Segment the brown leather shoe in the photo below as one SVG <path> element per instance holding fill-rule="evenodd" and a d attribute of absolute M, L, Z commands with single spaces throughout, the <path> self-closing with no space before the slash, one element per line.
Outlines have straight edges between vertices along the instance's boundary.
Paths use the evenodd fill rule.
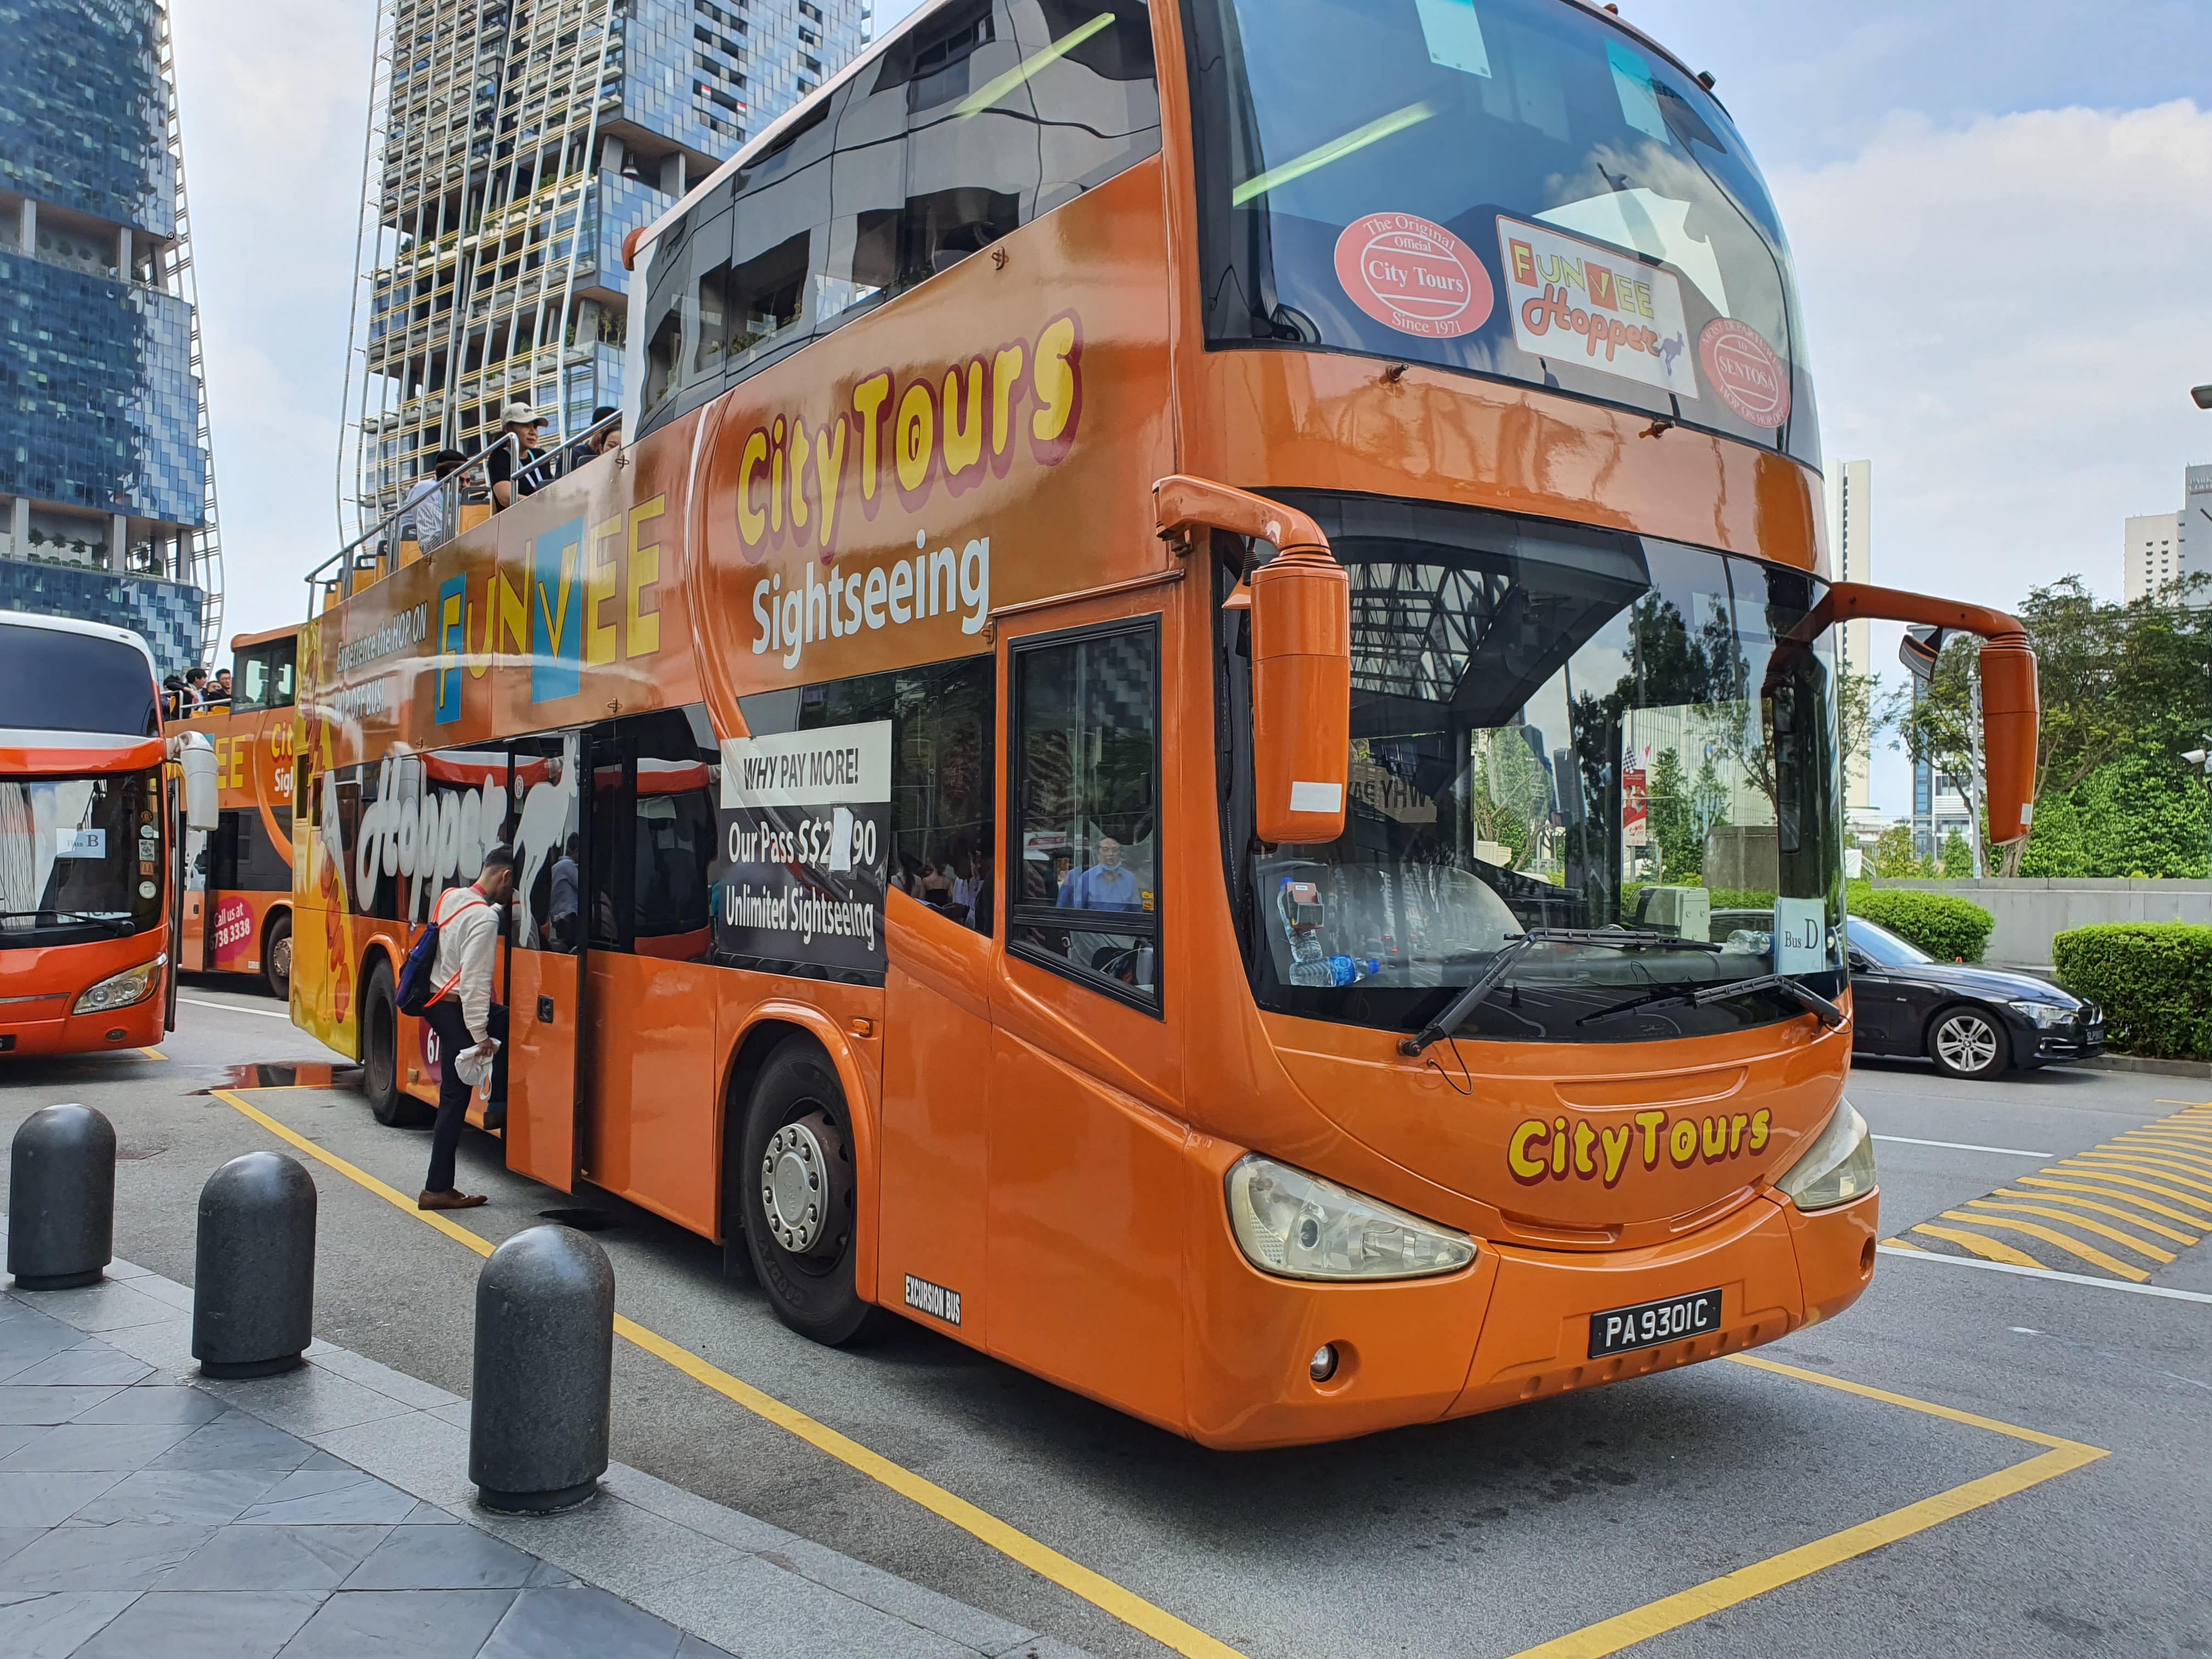
<path fill-rule="evenodd" d="M 487 1195 L 465 1194 L 456 1189 L 437 1194 L 426 1189 L 418 1195 L 417 1206 L 419 1210 L 453 1210 L 483 1206 L 488 1202 Z"/>

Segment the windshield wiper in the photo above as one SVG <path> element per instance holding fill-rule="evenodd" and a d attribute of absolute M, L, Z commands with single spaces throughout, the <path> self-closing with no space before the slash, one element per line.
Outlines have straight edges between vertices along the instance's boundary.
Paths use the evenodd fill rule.
<path fill-rule="evenodd" d="M 1435 1019 L 1399 1044 L 1401 1054 L 1416 1055 L 1449 1034 L 1503 983 L 1518 957 L 1537 944 L 1572 945 L 1623 950 L 1680 948 L 1718 953 L 1723 947 L 1704 941 L 1683 939 L 1651 930 L 1530 928 L 1504 945 L 1485 973 L 1468 986 Z"/>
<path fill-rule="evenodd" d="M 1777 991 L 1797 1001 L 1806 1011 L 1814 1013 L 1827 1029 L 1841 1027 L 1845 1016 L 1838 1006 L 1793 977 L 1779 974 L 1767 975 L 1677 991 L 1660 990 L 1583 1017 L 1576 1024 L 1584 1025 L 1632 1012 L 1667 1006 L 1701 1006 L 1756 992 Z"/>
<path fill-rule="evenodd" d="M 40 910 L 0 911 L 0 920 L 31 919 L 35 924 L 40 918 L 52 918 L 52 926 L 92 924 L 118 927 L 127 933 L 134 925 L 127 915 L 72 911 Z"/>

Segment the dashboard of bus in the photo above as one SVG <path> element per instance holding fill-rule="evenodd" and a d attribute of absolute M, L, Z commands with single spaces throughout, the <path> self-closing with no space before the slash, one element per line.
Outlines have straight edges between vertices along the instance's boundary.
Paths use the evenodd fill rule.
<path fill-rule="evenodd" d="M 1327 846 L 1265 846 L 1251 837 L 1249 611 L 1223 611 L 1218 647 L 1225 862 L 1255 997 L 1273 1012 L 1409 1032 L 1419 1030 L 1530 930 L 1608 930 L 1638 939 L 1634 950 L 1561 943 L 1517 951 L 1504 985 L 1468 1014 L 1458 1035 L 1479 1040 L 1615 1042 L 1723 1032 L 1799 1016 L 1802 1005 L 1772 988 L 1693 1002 L 1661 1000 L 1782 973 L 1829 997 L 1842 988 L 1842 848 L 1835 664 L 1830 639 L 1796 640 L 1824 586 L 1804 571 L 1648 538 L 1436 504 L 1282 491 L 1320 522 L 1351 574 L 1352 682 L 1347 830 Z M 1740 926 L 1747 908 L 1772 915 L 1762 927 Z"/>

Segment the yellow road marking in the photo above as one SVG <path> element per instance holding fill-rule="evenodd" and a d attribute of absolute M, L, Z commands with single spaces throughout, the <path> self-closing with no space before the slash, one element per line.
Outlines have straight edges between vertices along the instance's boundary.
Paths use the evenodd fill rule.
<path fill-rule="evenodd" d="M 2158 1202 L 2083 1179 L 2063 1181 L 2033 1176 L 2018 1177 L 2020 1184 L 2060 1192 L 2087 1194 L 2127 1204 L 2162 1215 L 2178 1223 L 2201 1227 L 2205 1226 L 2209 1218 L 2170 1208 Z"/>
<path fill-rule="evenodd" d="M 2124 1169 L 2173 1182 L 2179 1185 L 2212 1195 L 2212 1183 L 2199 1182 L 2142 1156 L 2090 1152 L 2061 1164 L 2058 1168 Z"/>
<path fill-rule="evenodd" d="M 1922 1247 L 1913 1244 L 1909 1241 L 1901 1237 L 1893 1237 L 1881 1242 L 1886 1247 L 1905 1250 L 1920 1251 Z"/>
<path fill-rule="evenodd" d="M 2021 1199 L 2090 1210 L 2129 1222 L 2187 1247 L 2199 1242 L 2198 1236 L 2172 1229 L 2112 1204 L 2101 1203 L 2091 1199 L 2064 1196 L 2063 1193 L 2024 1192 L 2002 1188 L 1994 1190 L 1994 1197 Z"/>
<path fill-rule="evenodd" d="M 2154 1103 L 2179 1105 L 2199 1110 L 2212 1110 L 2212 1103 L 2195 1103 L 2161 1099 Z"/>
<path fill-rule="evenodd" d="M 1752 1355 L 1736 1354 L 1732 1362 L 2048 1448 L 2038 1456 L 1539 1646 L 1515 1659 L 1595 1659 L 1742 1602 L 2108 1456 L 2106 1450 L 1983 1416 Z M 742 1407 L 916 1503 L 1023 1565 L 1189 1659 L 1244 1659 L 1237 1650 L 945 1490 L 618 1314 L 615 1330 L 626 1340 Z M 441 1212 L 423 1211 L 390 1185 L 295 1132 L 229 1089 L 210 1093 L 286 1142 L 408 1214 L 489 1258 L 495 1246 Z"/>
<path fill-rule="evenodd" d="M 1987 1260 L 2028 1268 L 2048 1271 L 2039 1261 L 2013 1245 L 1978 1234 L 1918 1223 L 1911 1231 L 1957 1244 Z"/>
<path fill-rule="evenodd" d="M 2123 1262 L 2091 1246 L 2036 1223 L 2003 1220 L 1968 1212 L 1946 1211 L 1946 1218 L 2022 1233 L 2043 1240 L 2082 1260 L 2136 1282 L 2147 1281 L 2148 1273 Z"/>
<path fill-rule="evenodd" d="M 2043 1172 L 2045 1176 L 2069 1176 L 2077 1180 L 2092 1180 L 2109 1185 L 2119 1185 L 2158 1194 L 2178 1203 L 2191 1206 L 2208 1212 L 2202 1219 L 2212 1224 L 2212 1203 L 2153 1182 L 2125 1175 L 2095 1169 L 2068 1170 L 2053 1166 Z M 2037 1176 L 2021 1176 L 2023 1182 L 2037 1181 Z"/>
<path fill-rule="evenodd" d="M 1514 1659 L 1599 1659 L 1686 1625 L 2087 1465 L 2108 1455 L 2104 1449 L 1752 1355 L 1729 1355 L 1735 1362 L 2050 1448 L 2019 1464 L 1525 1650 Z"/>
<path fill-rule="evenodd" d="M 2172 1136 L 2129 1135 L 2119 1137 L 2100 1150 L 2171 1160 L 2194 1173 L 2212 1174 L 2212 1145 L 2203 1146 Z"/>
<path fill-rule="evenodd" d="M 2164 1265 L 2177 1260 L 2172 1254 L 2105 1224 L 2062 1210 L 2031 1203 L 2001 1203 L 1987 1198 L 1969 1200 L 1969 1208 L 1990 1210 L 2008 1213 L 2033 1214 L 2085 1229 Z"/>
<path fill-rule="evenodd" d="M 936 1514 L 978 1540 L 1189 1659 L 1243 1659 L 1238 1651 L 924 1478 L 915 1474 L 825 1425 L 732 1376 L 631 1320 L 617 1315 L 617 1334 L 730 1400 Z M 358 1167 L 310 1141 L 228 1089 L 216 1089 L 212 1094 L 295 1147 L 403 1211 L 488 1258 L 495 1248 L 490 1242 L 437 1212 L 420 1211 L 414 1200 Z"/>
<path fill-rule="evenodd" d="M 150 1060 L 159 1061 L 166 1061 L 167 1057 L 156 1048 L 144 1047 L 138 1049 L 142 1055 Z"/>

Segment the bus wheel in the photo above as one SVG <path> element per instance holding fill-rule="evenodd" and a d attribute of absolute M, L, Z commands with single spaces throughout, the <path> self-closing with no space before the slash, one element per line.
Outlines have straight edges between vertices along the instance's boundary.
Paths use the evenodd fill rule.
<path fill-rule="evenodd" d="M 829 1346 L 842 1346 L 863 1334 L 874 1310 L 859 1294 L 854 1280 L 855 1182 L 848 1109 L 836 1073 L 821 1048 L 810 1038 L 789 1038 L 770 1056 L 756 1083 L 744 1121 L 740 1159 L 746 1243 L 759 1281 L 781 1321 L 796 1332 Z"/>
<path fill-rule="evenodd" d="M 263 948 L 263 972 L 269 989 L 278 1000 L 288 1001 L 292 956 L 291 927 L 289 915 L 280 912 L 270 923 Z"/>
<path fill-rule="evenodd" d="M 371 969 L 362 1006 L 362 1057 L 368 1101 L 376 1121 L 389 1127 L 421 1127 L 434 1115 L 399 1086 L 398 1017 L 390 964 L 380 957 Z"/>

